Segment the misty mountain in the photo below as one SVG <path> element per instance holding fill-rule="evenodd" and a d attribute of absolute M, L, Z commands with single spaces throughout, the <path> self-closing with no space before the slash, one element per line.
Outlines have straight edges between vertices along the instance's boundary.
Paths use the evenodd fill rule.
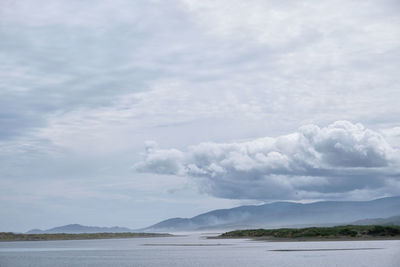
<path fill-rule="evenodd" d="M 290 202 L 277 202 L 261 205 L 254 205 L 242 206 L 230 209 L 223 209 L 211 211 L 191 218 L 174 218 L 163 221 L 141 230 L 148 231 L 187 231 L 219 229 L 224 230 L 264 227 L 273 228 L 291 226 L 310 226 L 331 225 L 347 223 L 370 218 L 385 218 L 393 216 L 397 216 L 400 212 L 400 196 L 377 199 L 370 201 L 324 201 L 306 204 Z"/>
<path fill-rule="evenodd" d="M 49 229 L 45 230 L 35 229 L 33 229 L 27 232 L 27 234 L 41 234 L 46 233 L 50 234 L 57 233 L 68 233 L 72 234 L 85 233 L 115 233 L 130 232 L 134 232 L 134 230 L 128 228 L 115 226 L 116 227 L 104 227 L 90 226 L 86 226 L 78 224 L 68 224 L 70 225 L 66 225 Z"/>
<path fill-rule="evenodd" d="M 399 216 L 395 216 L 387 218 L 374 218 L 359 220 L 352 223 L 352 224 L 357 225 L 373 225 L 371 224 L 378 225 L 400 225 L 400 214 Z"/>

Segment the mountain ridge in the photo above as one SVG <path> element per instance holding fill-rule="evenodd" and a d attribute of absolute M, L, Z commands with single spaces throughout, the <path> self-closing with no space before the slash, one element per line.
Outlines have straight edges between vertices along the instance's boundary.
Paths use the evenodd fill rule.
<path fill-rule="evenodd" d="M 79 224 L 69 224 L 65 225 L 52 228 L 45 230 L 37 229 L 33 229 L 26 232 L 28 234 L 45 234 L 68 233 L 73 234 L 86 233 L 121 233 L 134 232 L 134 230 L 124 227 L 115 226 L 113 227 L 105 227 L 91 226 L 87 226 Z"/>
<path fill-rule="evenodd" d="M 277 202 L 259 205 L 249 205 L 241 206 L 229 209 L 222 209 L 214 210 L 189 218 L 171 218 L 142 229 L 144 231 L 191 231 L 211 229 L 240 229 L 252 227 L 271 228 L 286 226 L 305 225 L 336 225 L 364 219 L 397 216 L 400 212 L 400 196 L 395 196 L 366 201 L 320 201 L 311 203 Z"/>
<path fill-rule="evenodd" d="M 188 218 L 175 217 L 167 219 L 142 229 L 132 229 L 118 226 L 110 227 L 87 226 L 79 224 L 69 224 L 52 228 L 46 230 L 32 229 L 26 234 L 59 233 L 117 233 L 140 232 L 177 232 L 192 231 L 215 230 L 231 230 L 251 228 L 271 228 L 294 227 L 323 226 L 332 226 L 344 224 L 358 224 L 362 225 L 371 224 L 381 224 L 383 225 L 400 224 L 400 196 L 395 196 L 366 201 L 321 201 L 310 203 L 282 202 L 282 201 L 259 205 L 248 205 L 240 206 L 228 209 L 221 209 L 213 210 Z"/>

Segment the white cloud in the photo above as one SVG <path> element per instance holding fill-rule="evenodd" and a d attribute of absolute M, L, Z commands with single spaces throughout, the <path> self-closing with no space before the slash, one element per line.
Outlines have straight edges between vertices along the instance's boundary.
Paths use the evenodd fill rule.
<path fill-rule="evenodd" d="M 378 190 L 386 186 L 390 183 L 399 183 L 399 172 L 395 169 L 400 165 L 396 158 L 400 152 L 393 148 L 379 133 L 366 128 L 360 124 L 353 124 L 347 121 L 338 121 L 328 126 L 321 128 L 315 125 L 309 125 L 301 127 L 298 132 L 274 138 L 268 137 L 237 143 L 204 143 L 190 147 L 183 151 L 175 149 L 160 149 L 154 146 L 146 150 L 145 159 L 135 165 L 135 169 L 140 172 L 172 174 L 192 177 L 202 185 L 204 190 L 215 196 L 229 198 L 270 199 L 283 199 L 312 198 L 319 197 L 323 194 L 327 197 L 347 194 L 360 190 Z"/>
<path fill-rule="evenodd" d="M 398 180 L 394 171 L 392 150 L 397 151 L 400 140 L 393 129 L 400 125 L 399 85 L 400 39 L 399 2 L 391 0 L 274 1 L 262 0 L 243 1 L 139 0 L 57 1 L 5 0 L 0 3 L 0 177 L 34 182 L 43 187 L 48 179 L 77 179 L 97 181 L 103 172 L 98 169 L 108 168 L 113 177 L 130 180 L 145 175 L 129 173 L 129 166 L 139 157 L 143 142 L 148 139 L 158 141 L 161 147 L 175 147 L 162 153 L 160 148 L 149 145 L 147 166 L 160 173 L 167 172 L 193 176 L 203 190 L 222 197 L 280 197 L 297 198 L 362 197 L 379 196 L 398 192 Z M 289 136 L 280 136 L 306 124 L 326 125 L 339 119 L 360 122 L 372 129 L 383 129 L 381 133 L 390 144 L 388 150 L 380 138 L 363 130 L 351 129 L 337 137 L 331 131 L 303 129 Z M 190 149 L 183 148 L 200 143 L 204 144 L 193 147 L 197 159 L 189 160 Z M 158 188 L 148 192 L 148 198 L 159 196 Z M 247 149 L 256 151 L 261 146 L 265 151 L 250 153 L 241 151 Z M 300 138 L 309 130 L 314 139 Z M 18 210 L 10 200 L 2 205 Z M 327 141 L 336 139 L 341 143 L 334 147 Z M 279 138 L 261 138 L 266 133 Z M 233 144 L 229 140 L 251 140 Z M 146 195 L 132 195 L 141 201 Z M 242 172 L 249 178 L 242 180 Z M 352 179 L 338 177 L 344 174 Z M 248 188 L 249 180 L 255 186 Z M 142 217 L 130 212 L 132 217 Z"/>

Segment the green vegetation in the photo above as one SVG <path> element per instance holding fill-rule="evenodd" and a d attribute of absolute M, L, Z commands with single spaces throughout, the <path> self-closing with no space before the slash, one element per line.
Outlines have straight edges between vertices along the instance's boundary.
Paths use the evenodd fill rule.
<path fill-rule="evenodd" d="M 149 237 L 161 237 L 170 236 L 172 235 L 166 234 L 142 233 L 93 233 L 71 234 L 66 234 L 62 233 L 56 234 L 17 234 L 9 232 L 0 232 L 0 241 L 34 241 L 57 240 L 72 240 L 95 239 L 105 239 L 126 238 Z"/>
<path fill-rule="evenodd" d="M 345 225 L 347 226 L 324 227 L 317 227 L 301 228 L 297 229 L 293 228 L 269 229 L 236 230 L 236 231 L 227 232 L 219 236 L 221 238 L 252 238 L 275 239 L 349 239 L 347 238 L 356 239 L 358 238 L 363 239 L 372 238 L 370 239 L 389 238 L 400 238 L 400 226 L 391 226 L 369 225 L 362 226 L 358 225 Z"/>

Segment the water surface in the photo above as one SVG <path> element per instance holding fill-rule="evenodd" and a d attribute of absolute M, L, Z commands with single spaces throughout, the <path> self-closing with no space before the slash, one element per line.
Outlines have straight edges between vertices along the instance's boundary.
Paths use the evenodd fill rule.
<path fill-rule="evenodd" d="M 169 266 L 173 267 L 188 266 L 227 266 L 231 267 L 254 266 L 277 266 L 338 267 L 346 266 L 359 267 L 396 267 L 400 266 L 400 241 L 396 240 L 378 241 L 333 241 L 311 242 L 276 242 L 254 241 L 242 239 L 206 239 L 204 235 L 195 235 L 168 237 L 92 240 L 39 241 L 15 242 L 0 242 L 0 267 L 17 266 L 42 266 L 46 267 L 67 266 L 94 266 L 98 267 L 109 266 Z"/>

